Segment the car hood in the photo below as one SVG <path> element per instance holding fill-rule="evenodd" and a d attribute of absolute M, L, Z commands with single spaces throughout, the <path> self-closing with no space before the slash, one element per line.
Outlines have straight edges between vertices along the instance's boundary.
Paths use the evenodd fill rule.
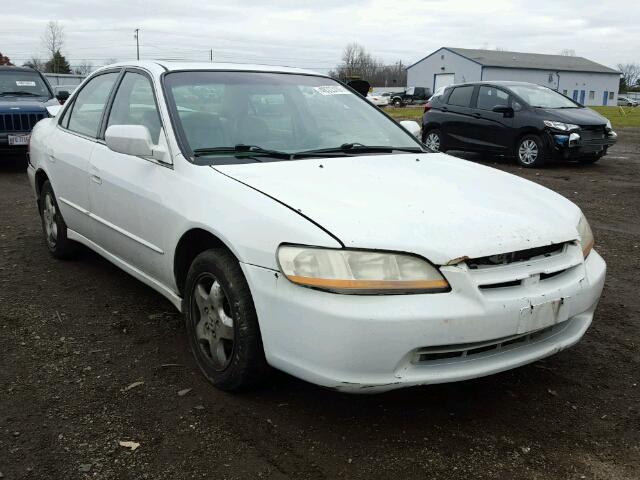
<path fill-rule="evenodd" d="M 537 109 L 538 114 L 544 117 L 544 120 L 548 120 L 557 121 L 584 126 L 599 125 L 606 125 L 607 119 L 595 111 L 589 108 L 570 108 L 568 109 Z"/>
<path fill-rule="evenodd" d="M 437 264 L 451 263 L 462 257 L 474 258 L 532 248 L 576 239 L 580 210 L 570 201 L 546 188 L 504 172 L 439 153 L 364 156 L 217 166 L 216 170 L 281 202 L 317 223 L 334 235 L 347 247 L 401 251 L 419 254 Z"/>
<path fill-rule="evenodd" d="M 46 110 L 46 106 L 59 105 L 58 101 L 54 99 L 39 98 L 11 97 L 0 97 L 0 113 L 41 112 Z"/>

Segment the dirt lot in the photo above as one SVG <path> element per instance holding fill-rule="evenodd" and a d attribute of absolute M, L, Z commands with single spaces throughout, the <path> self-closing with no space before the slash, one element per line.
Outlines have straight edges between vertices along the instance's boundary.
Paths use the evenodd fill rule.
<path fill-rule="evenodd" d="M 490 160 L 493 166 L 536 181 L 569 197 L 584 209 L 594 229 L 598 249 L 608 262 L 609 274 L 595 323 L 579 345 L 545 361 L 492 377 L 456 384 L 418 388 L 374 396 L 353 396 L 327 391 L 279 373 L 264 390 L 234 396 L 216 391 L 201 379 L 187 350 L 181 318 L 163 298 L 89 251 L 70 263 L 53 260 L 45 250 L 23 163 L 0 161 L 0 470 L 2 479 L 176 479 L 219 478 L 322 479 L 345 478 L 380 479 L 583 479 L 640 479 L 640 132 L 625 131 L 610 156 L 594 166 L 561 165 L 538 171 L 525 171 L 506 161 Z M 123 439 L 141 443 L 135 452 L 118 445 Z M 144 383 L 127 390 L 127 386 L 140 381 Z"/>

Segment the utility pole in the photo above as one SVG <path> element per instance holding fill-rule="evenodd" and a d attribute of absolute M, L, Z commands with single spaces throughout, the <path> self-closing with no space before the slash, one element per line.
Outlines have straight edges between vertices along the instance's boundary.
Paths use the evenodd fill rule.
<path fill-rule="evenodd" d="M 139 60 L 140 59 L 139 54 L 139 29 L 135 29 L 135 32 L 134 37 L 136 40 L 136 44 L 137 60 Z"/>
<path fill-rule="evenodd" d="M 213 49 L 210 49 L 210 60 L 212 63 L 213 59 Z"/>

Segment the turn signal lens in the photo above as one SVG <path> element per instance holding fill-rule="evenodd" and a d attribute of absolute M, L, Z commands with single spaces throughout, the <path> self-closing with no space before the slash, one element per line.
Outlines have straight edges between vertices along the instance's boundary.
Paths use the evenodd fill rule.
<path fill-rule="evenodd" d="M 437 269 L 425 260 L 416 256 L 406 254 L 359 250 L 333 249 L 287 245 L 282 245 L 278 251 L 278 260 L 283 274 L 294 283 L 305 286 L 339 293 L 366 294 L 437 293 L 449 290 L 449 284 Z"/>
<path fill-rule="evenodd" d="M 582 214 L 579 222 L 577 227 L 580 238 L 580 243 L 583 253 L 585 259 L 589 254 L 593 248 L 594 244 L 594 237 L 591 229 L 586 217 Z"/>

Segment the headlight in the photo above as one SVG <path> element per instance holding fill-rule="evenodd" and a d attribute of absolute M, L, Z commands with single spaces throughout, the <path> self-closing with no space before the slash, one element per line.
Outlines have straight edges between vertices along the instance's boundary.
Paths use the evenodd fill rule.
<path fill-rule="evenodd" d="M 339 293 L 364 294 L 438 293 L 449 290 L 449 284 L 437 269 L 424 259 L 408 254 L 358 250 L 334 249 L 287 245 L 282 245 L 278 250 L 278 260 L 282 271 L 287 278 L 294 283 L 305 286 Z"/>
<path fill-rule="evenodd" d="M 577 227 L 580 237 L 579 241 L 582 249 L 584 258 L 588 256 L 592 249 L 594 245 L 594 239 L 592 231 L 586 217 L 582 214 Z"/>
<path fill-rule="evenodd" d="M 606 129 L 608 130 L 612 130 L 612 125 L 610 120 L 608 118 L 606 121 Z"/>
<path fill-rule="evenodd" d="M 569 124 L 561 122 L 544 120 L 545 127 L 546 126 L 555 130 L 568 131 L 576 129 L 579 129 L 579 126 L 574 124 Z"/>

